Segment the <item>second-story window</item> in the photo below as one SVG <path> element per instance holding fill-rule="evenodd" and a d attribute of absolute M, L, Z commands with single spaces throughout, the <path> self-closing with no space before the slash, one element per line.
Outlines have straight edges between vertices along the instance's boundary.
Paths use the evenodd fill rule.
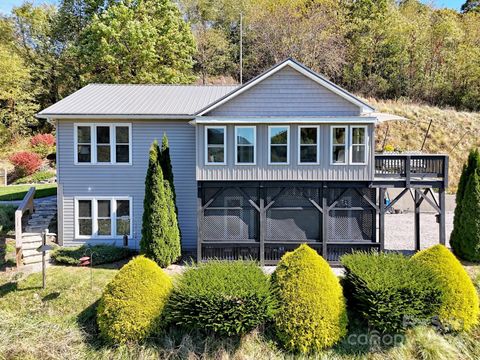
<path fill-rule="evenodd" d="M 205 128 L 206 158 L 206 164 L 215 165 L 226 165 L 226 126 L 209 126 Z"/>
<path fill-rule="evenodd" d="M 289 126 L 268 126 L 269 140 L 269 164 L 289 164 Z"/>
<path fill-rule="evenodd" d="M 319 126 L 299 126 L 299 156 L 298 160 L 299 164 L 318 164 L 319 160 L 318 146 L 319 132 Z"/>
<path fill-rule="evenodd" d="M 366 155 L 367 151 L 366 140 L 366 126 L 352 126 L 351 129 L 351 160 L 350 158 L 352 164 L 366 164 Z"/>
<path fill-rule="evenodd" d="M 75 140 L 76 144 L 75 163 L 78 164 L 131 164 L 131 124 L 75 124 Z"/>
<path fill-rule="evenodd" d="M 243 165 L 254 165 L 256 158 L 256 128 L 251 126 L 235 126 L 235 141 L 236 153 L 235 158 L 236 164 Z"/>
<path fill-rule="evenodd" d="M 339 126 L 331 126 L 331 164 L 346 164 L 347 160 L 347 154 L 346 156 L 347 148 L 347 127 Z"/>

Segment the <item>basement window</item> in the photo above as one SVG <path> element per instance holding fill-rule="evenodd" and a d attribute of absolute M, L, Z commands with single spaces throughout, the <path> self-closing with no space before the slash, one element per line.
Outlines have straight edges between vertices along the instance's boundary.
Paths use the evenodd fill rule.
<path fill-rule="evenodd" d="M 81 197 L 75 199 L 75 234 L 76 238 L 120 238 L 126 235 L 132 237 L 132 220 L 132 203 L 131 198 L 125 197 L 109 197 L 87 198 Z"/>

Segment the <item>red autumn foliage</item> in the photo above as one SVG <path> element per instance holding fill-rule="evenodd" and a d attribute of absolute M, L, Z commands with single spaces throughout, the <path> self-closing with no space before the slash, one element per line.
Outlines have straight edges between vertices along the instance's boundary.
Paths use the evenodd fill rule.
<path fill-rule="evenodd" d="M 15 155 L 10 156 L 9 161 L 14 165 L 16 170 L 23 176 L 32 174 L 39 169 L 42 163 L 41 157 L 37 154 L 32 152 L 23 151 L 13 154 Z"/>
<path fill-rule="evenodd" d="M 51 146 L 55 145 L 55 137 L 51 134 L 37 134 L 30 139 L 30 143 L 32 147 L 34 147 L 40 145 L 47 146 Z"/>

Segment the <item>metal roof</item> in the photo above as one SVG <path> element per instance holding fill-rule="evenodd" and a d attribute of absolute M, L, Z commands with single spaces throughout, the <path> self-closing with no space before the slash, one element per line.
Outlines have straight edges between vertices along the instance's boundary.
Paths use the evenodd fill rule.
<path fill-rule="evenodd" d="M 234 90 L 239 86 L 210 86 L 187 85 L 128 85 L 106 84 L 90 84 L 38 113 L 37 116 L 42 118 L 59 117 L 97 116 L 101 117 L 116 116 L 124 116 L 161 117 L 190 116 Z"/>

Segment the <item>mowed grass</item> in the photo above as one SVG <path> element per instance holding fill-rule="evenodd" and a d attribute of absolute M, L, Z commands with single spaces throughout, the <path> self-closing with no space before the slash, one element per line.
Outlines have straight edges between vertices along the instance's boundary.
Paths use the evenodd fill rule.
<path fill-rule="evenodd" d="M 4 187 L 0 187 L 0 201 L 5 201 L 22 200 L 30 188 L 33 186 L 36 187 L 35 198 L 39 198 L 56 195 L 57 193 L 57 184 L 49 184 L 27 185 L 11 185 Z"/>
<path fill-rule="evenodd" d="M 471 334 L 449 335 L 444 336 L 429 328 L 420 327 L 407 332 L 405 340 L 393 347 L 381 348 L 374 345 L 352 344 L 357 339 L 356 335 L 363 333 L 353 322 L 348 336 L 336 347 L 318 354 L 302 357 L 287 353 L 280 348 L 271 335 L 271 330 L 266 330 L 266 334 L 255 331 L 240 339 L 230 338 L 205 337 L 194 333 L 185 333 L 178 329 L 171 329 L 157 338 L 151 339 L 146 344 L 115 347 L 106 345 L 99 336 L 95 323 L 95 306 L 105 284 L 115 276 L 117 269 L 93 268 L 93 288 L 90 282 L 90 272 L 88 268 L 53 266 L 48 269 L 46 290 L 41 289 L 41 273 L 26 276 L 0 273 L 0 359 L 204 359 L 320 359 L 379 359 L 453 359 L 477 359 L 480 352 L 480 329 L 475 329 Z M 470 266 L 469 273 L 478 280 L 480 272 L 478 266 Z"/>
<path fill-rule="evenodd" d="M 439 153 L 449 155 L 449 191 L 455 193 L 463 165 L 467 159 L 469 150 L 475 147 L 480 147 L 480 113 L 465 112 L 431 106 L 423 104 L 417 104 L 406 101 L 383 101 L 372 99 L 366 99 L 379 111 L 399 115 L 407 118 L 407 121 L 390 121 L 381 123 L 376 129 L 376 150 L 381 152 L 385 137 L 387 134 L 386 144 L 392 145 L 396 148 L 409 151 L 420 150 L 431 119 L 432 123 L 423 151 L 430 153 Z"/>

